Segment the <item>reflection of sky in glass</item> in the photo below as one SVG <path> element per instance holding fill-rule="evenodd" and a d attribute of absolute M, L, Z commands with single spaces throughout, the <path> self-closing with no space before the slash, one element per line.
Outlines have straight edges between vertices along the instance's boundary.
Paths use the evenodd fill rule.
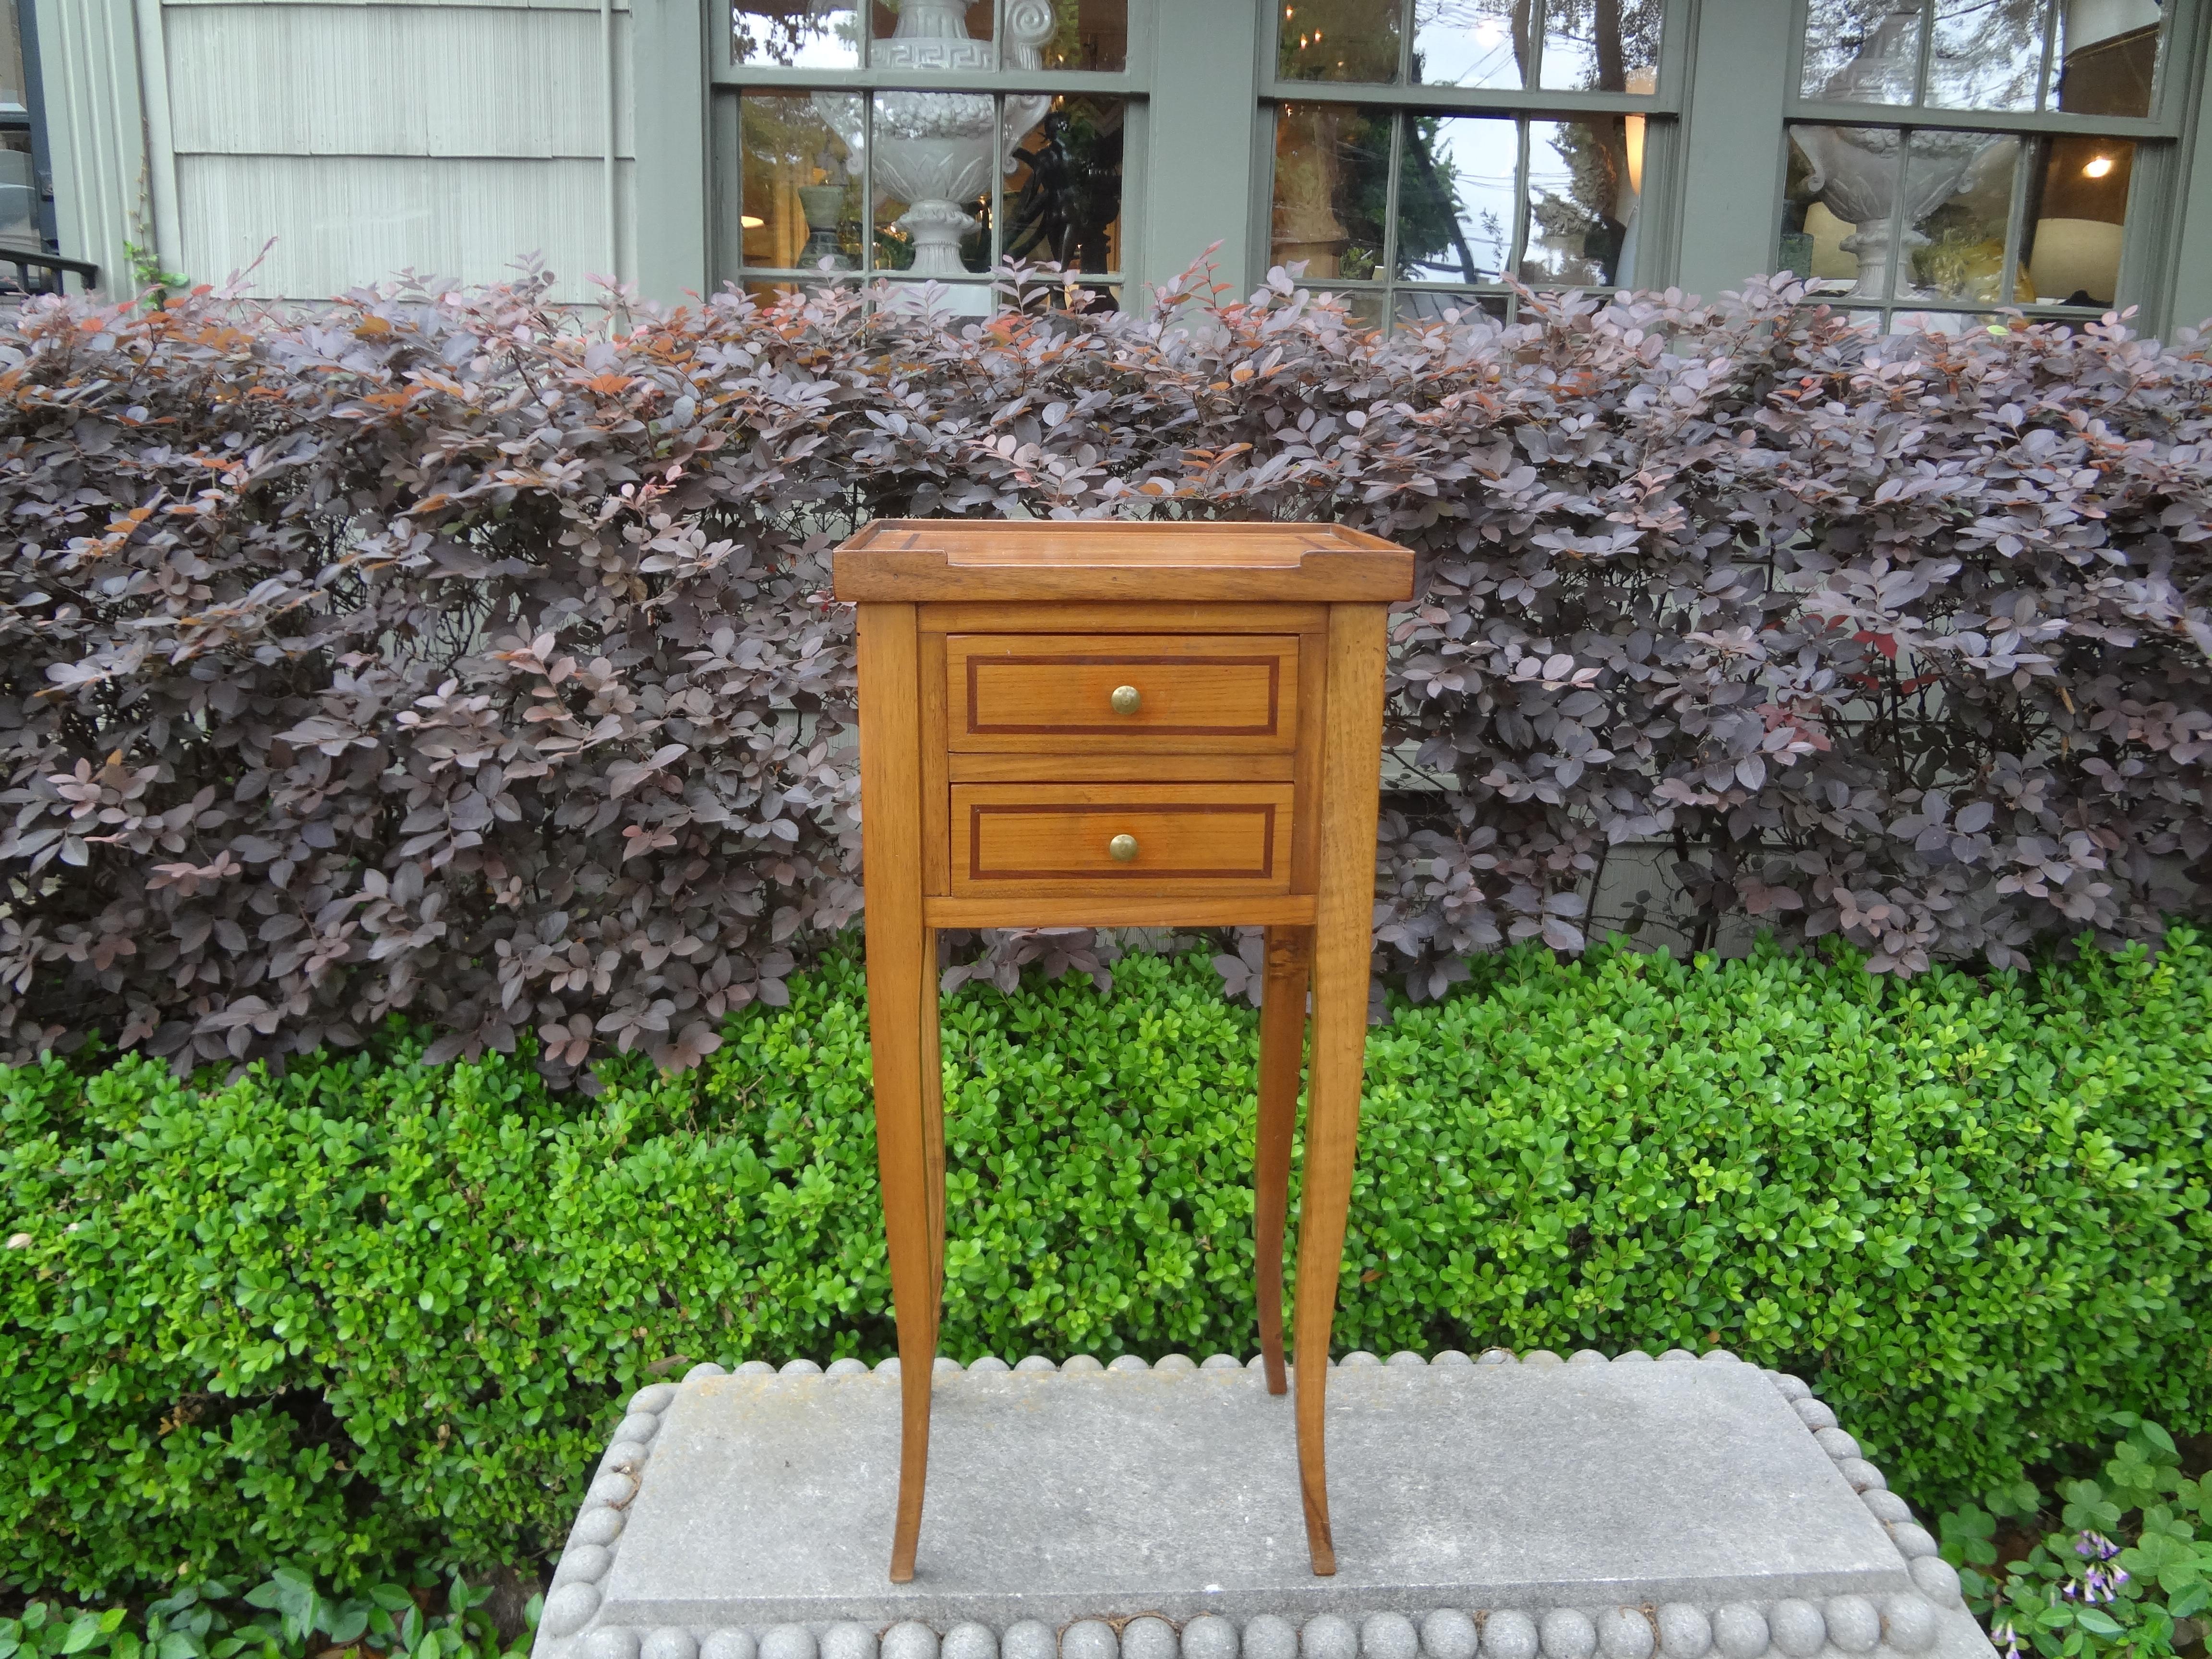
<path fill-rule="evenodd" d="M 1414 0 L 1413 79 L 1419 83 L 1478 88 L 1520 88 L 1522 79 L 1515 52 L 1511 22 L 1516 0 Z"/>
<path fill-rule="evenodd" d="M 1600 76 L 1595 42 L 1584 33 L 1574 32 L 1557 22 L 1547 21 L 1540 69 L 1541 83 L 1545 88 L 1557 89 L 1582 89 L 1597 86 Z"/>
<path fill-rule="evenodd" d="M 1456 201 L 1459 234 L 1474 268 L 1474 282 L 1501 282 L 1510 262 L 1516 215 L 1516 127 L 1510 118 L 1449 118 L 1437 120 L 1431 155 L 1441 181 L 1447 181 Z M 1421 250 L 1418 263 L 1411 256 L 1407 226 L 1401 222 L 1400 240 L 1404 275 L 1408 280 L 1456 283 L 1468 280 L 1458 246 Z M 1409 199 L 1407 184 L 1421 162 L 1417 150 L 1424 122 L 1409 123 L 1401 199 Z"/>
<path fill-rule="evenodd" d="M 1927 101 L 1936 106 L 1982 110 L 2023 111 L 2035 108 L 2045 21 L 2045 7 L 2037 0 L 1938 0 Z"/>
<path fill-rule="evenodd" d="M 737 60 L 807 69 L 854 69 L 859 64 L 857 18 L 851 5 L 815 10 L 803 4 L 778 7 L 735 7 L 732 12 Z M 801 36 L 794 46 L 791 37 L 794 30 Z"/>

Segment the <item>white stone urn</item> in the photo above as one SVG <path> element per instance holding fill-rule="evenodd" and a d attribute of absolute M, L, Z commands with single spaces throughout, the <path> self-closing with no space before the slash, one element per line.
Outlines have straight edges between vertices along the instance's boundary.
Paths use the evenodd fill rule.
<path fill-rule="evenodd" d="M 1849 297 L 1872 300 L 1927 297 L 1909 281 L 1911 255 L 1929 240 L 1914 228 L 1916 222 L 1954 195 L 1986 154 L 2013 141 L 1990 134 L 1923 129 L 1914 133 L 1900 179 L 1898 154 L 1905 135 L 1890 128 L 1800 125 L 1792 135 L 1814 166 L 1806 187 L 1819 193 L 1832 214 L 1854 227 L 1839 246 L 1857 258 L 1857 276 Z M 1821 94 L 1829 102 L 1907 104 L 1912 98 L 1921 11 L 1917 7 L 1891 12 L 1863 49 L 1830 78 Z"/>
<path fill-rule="evenodd" d="M 872 162 L 875 197 L 904 202 L 907 209 L 896 222 L 915 242 L 914 275 L 940 276 L 963 275 L 959 244 L 978 222 L 961 205 L 982 192 L 993 177 L 1012 170 L 1010 151 L 1051 106 L 1048 94 L 1007 95 L 1002 128 L 988 93 L 902 90 L 876 94 Z M 1042 47 L 1054 32 L 1053 0 L 1010 0 L 1004 11 L 1004 45 L 972 40 L 965 27 L 966 0 L 900 0 L 895 34 L 870 43 L 870 64 L 925 76 L 987 73 L 1001 66 L 1032 70 L 1042 68 Z M 816 107 L 858 155 L 863 135 L 853 127 L 851 103 L 841 97 L 817 94 Z"/>

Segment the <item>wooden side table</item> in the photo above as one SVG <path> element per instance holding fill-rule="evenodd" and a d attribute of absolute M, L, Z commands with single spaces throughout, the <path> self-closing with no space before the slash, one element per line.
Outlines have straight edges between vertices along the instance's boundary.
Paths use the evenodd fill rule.
<path fill-rule="evenodd" d="M 1269 1391 L 1286 1391 L 1281 1324 L 1283 1237 L 1310 977 L 1314 1012 L 1295 1322 L 1296 1425 L 1305 1521 L 1314 1572 L 1334 1572 L 1325 1480 L 1323 1409 L 1331 1329 L 1355 1152 L 1366 1026 L 1388 605 L 1411 597 L 1412 555 L 1377 538 L 1328 526 L 881 520 L 836 550 L 835 593 L 857 604 L 866 955 L 880 1175 L 901 1355 L 902 1457 L 890 1578 L 912 1579 L 926 1478 L 931 1389 L 941 1304 L 945 1214 L 936 934 L 942 927 L 1263 925 L 1267 930 L 1255 1172 L 1260 1333 Z"/>

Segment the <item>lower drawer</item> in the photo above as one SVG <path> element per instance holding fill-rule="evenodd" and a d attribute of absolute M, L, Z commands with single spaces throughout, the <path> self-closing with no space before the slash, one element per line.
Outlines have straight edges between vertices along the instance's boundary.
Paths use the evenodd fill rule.
<path fill-rule="evenodd" d="M 1088 892 L 1269 895 L 1288 892 L 1293 790 L 1290 784 L 1115 784 L 955 785 L 951 789 L 951 891 L 968 897 L 1020 891 L 1072 895 Z"/>

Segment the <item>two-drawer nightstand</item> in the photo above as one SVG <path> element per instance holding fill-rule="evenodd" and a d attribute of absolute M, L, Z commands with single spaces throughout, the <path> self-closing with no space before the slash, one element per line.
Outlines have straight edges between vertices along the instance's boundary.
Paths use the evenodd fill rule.
<path fill-rule="evenodd" d="M 1412 594 L 1412 555 L 1377 538 L 1324 525 L 878 520 L 836 550 L 835 593 L 857 603 L 866 959 L 880 1173 L 900 1346 L 902 1459 L 890 1578 L 912 1578 L 922 1504 L 944 1261 L 944 1159 L 936 948 L 938 929 L 1035 926 L 1265 926 L 1267 932 L 1255 1172 L 1260 1334 L 1269 1391 L 1286 1390 L 1281 1328 L 1283 1239 L 1310 978 L 1313 1013 L 1295 1321 L 1296 1430 L 1312 1569 L 1334 1572 L 1322 1434 L 1328 1358 L 1356 1141 L 1367 1018 L 1387 606 Z"/>

